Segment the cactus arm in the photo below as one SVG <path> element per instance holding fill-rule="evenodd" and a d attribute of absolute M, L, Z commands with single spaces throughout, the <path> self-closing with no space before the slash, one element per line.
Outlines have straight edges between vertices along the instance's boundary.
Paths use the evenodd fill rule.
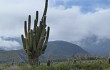
<path fill-rule="evenodd" d="M 50 28 L 51 27 L 48 27 L 47 32 L 46 38 L 44 44 L 43 45 L 42 52 L 44 53 L 45 50 L 47 46 L 49 36 Z"/>
<path fill-rule="evenodd" d="M 30 31 L 31 27 L 31 15 L 29 15 L 28 18 L 28 33 Z"/>
<path fill-rule="evenodd" d="M 50 27 L 47 28 L 47 33 L 46 40 L 48 41 L 50 31 Z"/>
<path fill-rule="evenodd" d="M 46 30 L 44 29 L 42 32 L 39 42 L 37 46 L 38 46 L 37 49 L 40 50 L 42 49 L 42 46 L 45 39 L 45 34 Z"/>
<path fill-rule="evenodd" d="M 28 32 L 26 40 L 26 47 L 29 52 L 30 46 L 30 32 Z"/>
<path fill-rule="evenodd" d="M 37 28 L 38 32 L 37 35 L 38 33 L 38 39 L 37 40 L 39 43 L 40 39 L 42 33 L 43 27 L 41 20 L 40 23 L 38 30 Z"/>
<path fill-rule="evenodd" d="M 22 42 L 23 44 L 23 48 L 26 49 L 26 41 L 23 35 L 21 35 Z"/>
<path fill-rule="evenodd" d="M 30 33 L 30 51 L 34 50 L 33 49 L 33 30 L 31 30 Z"/>
<path fill-rule="evenodd" d="M 33 40 L 33 49 L 35 52 L 37 47 L 36 46 L 36 38 L 35 40 L 36 37 L 34 35 Z"/>
<path fill-rule="evenodd" d="M 42 23 L 43 21 L 43 28 L 47 27 L 46 26 L 46 16 L 43 16 Z"/>
<path fill-rule="evenodd" d="M 45 6 L 43 14 L 43 16 L 45 16 L 47 12 L 48 4 L 48 0 L 45 1 Z"/>
<path fill-rule="evenodd" d="M 39 15 L 38 16 L 39 12 L 37 10 L 36 13 L 36 19 L 38 23 L 38 19 Z"/>
<path fill-rule="evenodd" d="M 24 27 L 25 37 L 27 37 L 27 21 L 24 21 Z"/>
<path fill-rule="evenodd" d="M 36 33 L 35 39 L 36 37 L 36 47 L 37 49 L 37 45 L 39 41 L 40 32 L 39 31 L 40 28 L 38 26 L 36 31 L 35 35 Z"/>
<path fill-rule="evenodd" d="M 36 33 L 36 30 L 38 22 L 38 11 L 36 11 L 36 19 L 34 21 L 34 30 Z"/>
<path fill-rule="evenodd" d="M 37 24 L 37 20 L 35 18 L 34 23 L 34 33 L 36 33 Z"/>

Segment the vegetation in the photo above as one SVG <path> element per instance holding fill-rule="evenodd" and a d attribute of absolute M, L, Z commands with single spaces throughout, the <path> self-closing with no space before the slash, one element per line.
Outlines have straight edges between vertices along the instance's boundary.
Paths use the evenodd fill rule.
<path fill-rule="evenodd" d="M 31 15 L 29 15 L 28 20 L 28 29 L 27 26 L 27 21 L 24 22 L 24 30 L 25 36 L 23 35 L 21 35 L 23 46 L 24 49 L 27 54 L 28 59 L 30 64 L 25 63 L 27 62 L 22 63 L 22 61 L 19 61 L 25 59 L 27 57 L 21 57 L 23 56 L 17 53 L 18 52 L 13 51 L 13 55 L 11 52 L 12 57 L 14 58 L 12 59 L 8 59 L 9 58 L 9 57 L 5 55 L 7 54 L 10 55 L 10 53 L 5 52 L 4 56 L 3 53 L 3 52 L 0 53 L 0 57 L 1 56 L 3 56 L 3 59 L 2 58 L 0 63 L 4 63 L 8 61 L 6 60 L 2 60 L 7 58 L 10 62 L 5 64 L 1 64 L 0 66 L 0 70 L 110 70 L 110 57 L 109 59 L 103 58 L 99 59 L 93 58 L 91 60 L 91 56 L 90 59 L 86 59 L 84 58 L 86 57 L 80 58 L 84 55 L 81 56 L 80 54 L 81 57 L 76 57 L 78 58 L 72 59 L 70 61 L 70 59 L 62 61 L 56 60 L 59 62 L 50 62 L 50 65 L 47 66 L 46 63 L 42 62 L 43 63 L 39 63 L 39 59 L 40 55 L 44 53 L 47 47 L 48 40 L 49 36 L 50 27 L 47 27 L 47 30 L 46 28 L 47 24 L 46 26 L 46 16 L 48 4 L 48 0 L 46 0 L 45 5 L 45 7 L 44 12 L 39 25 L 37 25 L 38 23 L 38 11 L 36 11 L 36 18 L 34 22 L 34 27 L 35 28 L 31 29 Z M 77 45 L 75 45 L 76 47 L 74 48 L 79 49 L 74 52 L 75 53 L 77 51 L 81 51 L 79 52 L 86 54 L 84 53 L 88 54 L 90 53 L 88 53 L 81 48 L 77 48 Z M 68 46 L 69 45 L 67 45 L 63 43 L 61 44 L 60 42 L 61 47 L 61 49 L 60 51 L 64 54 L 65 48 L 64 50 L 63 48 L 62 50 L 62 47 L 63 46 L 63 47 Z M 59 54 L 59 52 L 55 51 L 54 52 L 54 53 Z M 72 53 L 65 53 L 66 54 L 71 56 L 70 54 Z M 70 47 L 74 47 L 72 45 L 74 44 L 71 44 Z M 15 61 L 18 61 L 18 63 L 15 63 Z M 69 50 L 68 47 L 66 49 L 67 50 Z M 60 46 L 56 45 L 59 47 L 60 47 Z M 70 50 L 73 51 L 73 49 Z M 53 44 L 52 46 L 54 47 Z M 58 41 L 57 43 L 59 43 Z M 67 58 L 66 56 L 65 58 Z M 39 64 L 39 68 L 38 66 Z M 64 46 L 63 45 L 66 45 Z M 61 56 L 61 53 L 60 54 Z M 19 57 L 19 60 L 18 59 Z"/>
<path fill-rule="evenodd" d="M 37 26 L 38 22 L 38 10 L 36 13 L 36 18 L 34 22 L 34 27 L 35 28 L 31 29 L 31 17 L 29 14 L 28 21 L 28 31 L 27 28 L 27 21 L 24 22 L 24 26 L 25 38 L 24 37 L 22 34 L 21 36 L 23 44 L 23 47 L 28 56 L 29 63 L 32 65 L 38 65 L 39 56 L 44 53 L 45 50 L 47 46 L 49 35 L 50 28 L 49 26 L 46 31 L 46 27 L 46 16 L 48 4 L 48 0 L 46 0 L 45 5 L 44 13 L 43 14 L 42 18 L 40 22 L 40 24 L 41 25 Z"/>
<path fill-rule="evenodd" d="M 106 59 L 100 59 L 96 60 L 83 60 L 81 61 L 79 60 L 75 62 L 73 61 L 75 60 L 71 61 L 73 60 L 69 61 L 58 62 L 54 62 L 49 68 L 46 64 L 47 63 L 41 63 L 39 67 L 33 66 L 28 65 L 30 64 L 20 64 L 14 65 L 8 64 L 0 65 L 0 70 L 110 70 L 110 65 Z"/>

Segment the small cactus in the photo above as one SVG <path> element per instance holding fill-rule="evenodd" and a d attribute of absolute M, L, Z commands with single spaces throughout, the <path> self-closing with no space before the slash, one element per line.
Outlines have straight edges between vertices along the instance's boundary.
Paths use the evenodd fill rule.
<path fill-rule="evenodd" d="M 108 58 L 108 62 L 110 65 L 110 58 Z"/>
<path fill-rule="evenodd" d="M 37 25 L 38 23 L 38 14 L 39 14 L 37 10 L 36 13 L 36 17 L 34 21 L 34 27 L 35 28 L 31 29 L 31 15 L 28 16 L 28 22 L 28 24 L 26 20 L 25 22 L 24 20 L 24 28 L 25 38 L 24 35 L 21 35 L 23 46 L 24 49 L 28 56 L 29 63 L 32 65 L 38 65 L 39 56 L 44 53 L 46 48 L 47 48 L 47 45 L 49 36 L 50 26 L 49 28 L 48 26 L 46 31 L 46 25 L 47 27 L 46 23 L 46 16 L 48 4 L 48 0 L 46 0 L 45 5 L 45 7 L 44 12 L 39 25 Z M 27 28 L 27 23 L 28 25 L 28 26 Z"/>

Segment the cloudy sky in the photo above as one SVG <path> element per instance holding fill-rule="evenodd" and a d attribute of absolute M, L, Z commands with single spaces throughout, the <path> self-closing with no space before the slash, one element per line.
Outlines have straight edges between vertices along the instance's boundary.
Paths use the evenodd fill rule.
<path fill-rule="evenodd" d="M 99 38 L 110 38 L 110 0 L 49 0 L 49 4 L 47 16 L 47 25 L 51 27 L 50 36 L 49 40 L 51 41 L 56 40 L 75 41 L 79 41 L 89 36 L 94 35 L 98 37 Z M 35 11 L 38 10 L 40 14 L 38 15 L 41 17 L 43 12 L 44 6 L 44 4 L 45 0 L 7 0 L 0 0 L 0 46 L 11 47 L 15 46 L 19 46 L 19 43 L 15 41 L 13 41 L 2 39 L 2 37 L 20 37 L 21 34 L 24 34 L 23 30 L 24 24 L 24 20 L 27 20 L 28 15 L 32 15 L 32 20 L 34 20 L 35 16 Z"/>

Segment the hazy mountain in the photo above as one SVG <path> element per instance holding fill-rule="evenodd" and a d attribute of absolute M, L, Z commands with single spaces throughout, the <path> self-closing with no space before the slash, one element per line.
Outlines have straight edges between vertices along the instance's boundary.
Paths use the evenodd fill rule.
<path fill-rule="evenodd" d="M 96 36 L 94 35 L 87 37 L 81 40 L 80 42 L 77 42 L 78 43 L 74 42 L 75 43 L 82 47 L 83 49 L 92 54 L 96 54 L 96 55 L 108 55 L 110 53 L 110 39 L 106 39 L 104 38 L 104 39 L 100 39 Z M 45 55 L 48 55 L 48 57 L 54 54 L 54 56 L 53 57 L 55 56 L 56 57 L 60 55 L 63 55 L 63 54 L 68 54 L 67 58 L 69 55 L 72 55 L 71 53 L 73 53 L 77 51 L 75 50 L 74 51 L 72 50 L 72 52 L 69 53 L 67 52 L 66 51 L 68 51 L 66 47 L 64 48 L 65 51 L 65 48 L 66 48 L 66 51 L 62 53 L 63 50 L 60 49 L 63 49 L 63 47 L 61 47 L 61 46 L 66 46 L 66 45 L 62 45 L 56 42 L 56 41 L 53 41 L 53 42 L 49 42 L 49 45 L 50 45 L 50 49 L 48 47 Z M 10 49 L 22 49 L 22 42 L 21 42 L 21 39 L 17 37 L 12 38 L 12 37 L 0 37 L 4 41 L 6 41 L 6 42 L 9 41 L 10 42 L 11 41 L 13 43 L 13 41 L 15 41 L 19 43 L 19 46 L 16 47 L 16 46 L 13 46 L 13 47 L 8 47 L 8 48 L 7 47 L 4 48 L 3 46 L 0 46 L 0 50 L 10 50 Z M 65 42 L 65 41 L 57 41 L 61 43 L 63 42 L 67 44 L 68 42 Z M 57 53 L 57 55 L 55 55 L 54 53 Z M 75 45 L 75 44 L 72 44 L 72 45 Z M 71 49 L 74 49 L 74 48 L 71 48 Z M 63 57 L 66 57 L 66 56 L 63 56 Z M 50 54 L 49 52 L 51 52 Z M 60 52 L 60 54 L 58 54 Z M 15 47 L 15 48 L 12 48 Z M 70 47 L 68 49 L 70 48 Z M 73 55 L 75 55 L 73 54 Z M 10 43 L 9 43 L 10 44 Z M 69 43 L 70 44 L 70 43 Z M 61 46 L 60 46 L 61 45 Z M 59 47 L 60 46 L 60 47 Z M 51 49 L 52 48 L 52 49 Z M 55 51 L 54 51 L 55 50 Z M 60 50 L 60 51 L 59 50 Z M 57 52 L 56 52 L 57 51 Z"/>
<path fill-rule="evenodd" d="M 92 54 L 101 55 L 106 55 L 104 56 L 109 55 L 110 51 L 110 39 L 100 39 L 95 36 L 90 36 L 92 37 L 87 37 L 87 38 L 82 40 L 82 42 L 81 40 L 79 45 L 83 47 L 83 49 L 84 49 L 90 53 Z"/>
<path fill-rule="evenodd" d="M 52 41 L 48 43 L 48 46 L 45 52 L 46 53 L 42 55 L 41 58 L 41 59 L 45 59 L 45 60 L 49 58 L 56 59 L 62 59 L 74 56 L 74 55 L 87 54 L 89 53 L 84 50 L 79 46 L 65 41 Z M 0 51 L 0 62 L 5 62 L 9 61 L 12 62 L 14 60 L 18 62 L 23 62 L 21 61 L 25 62 L 27 59 L 27 57 L 24 51 L 22 50 L 12 50 L 10 51 Z"/>
<path fill-rule="evenodd" d="M 79 46 L 71 43 L 70 42 L 62 41 L 52 41 L 48 43 L 48 46 L 45 52 L 44 57 L 46 55 L 51 58 L 55 59 L 56 58 L 64 58 L 69 57 L 80 54 L 89 54 Z"/>
<path fill-rule="evenodd" d="M 27 57 L 24 51 L 22 50 L 14 50 L 6 51 L 2 50 L 1 52 L 0 50 L 0 63 L 10 63 L 15 62 L 13 63 L 26 62 L 27 61 Z"/>

